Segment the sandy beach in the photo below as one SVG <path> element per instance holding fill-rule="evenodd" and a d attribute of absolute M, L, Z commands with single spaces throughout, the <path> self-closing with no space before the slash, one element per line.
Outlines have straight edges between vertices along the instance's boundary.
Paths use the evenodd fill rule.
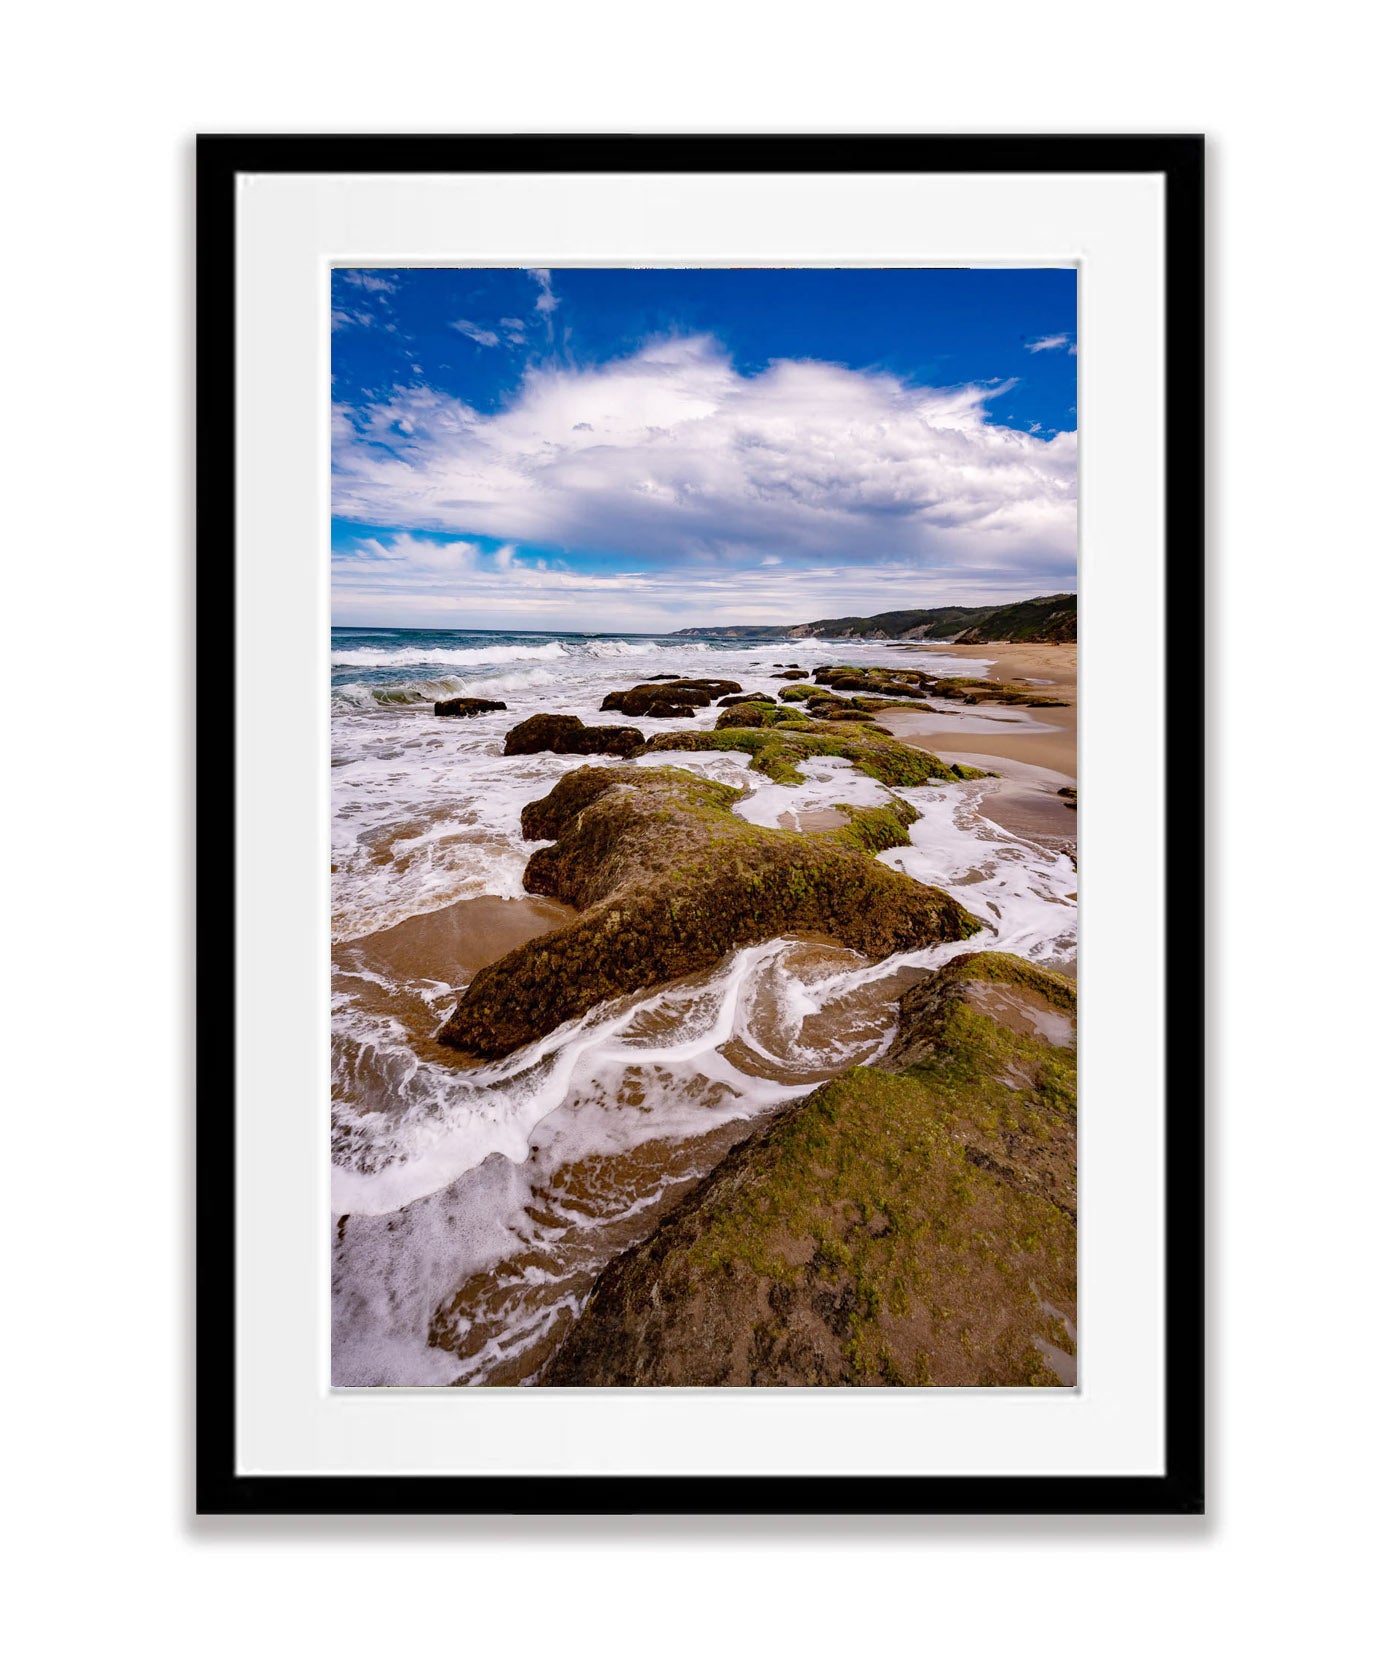
<path fill-rule="evenodd" d="M 1020 710 L 982 706 L 937 714 L 891 709 L 880 713 L 880 720 L 901 738 L 946 758 L 951 754 L 980 768 L 997 768 L 982 761 L 989 755 L 1039 767 L 1072 783 L 1077 777 L 1077 645 L 988 644 L 981 646 L 940 646 L 939 654 L 991 662 L 986 673 L 998 681 L 1023 683 L 1043 690 L 1046 697 L 1066 702 L 1061 706 Z"/>

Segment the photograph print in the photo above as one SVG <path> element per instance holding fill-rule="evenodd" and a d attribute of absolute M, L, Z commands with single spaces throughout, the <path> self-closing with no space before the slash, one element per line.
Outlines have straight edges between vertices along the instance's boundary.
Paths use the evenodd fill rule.
<path fill-rule="evenodd" d="M 518 1386 L 1074 1387 L 1076 1380 L 1077 546 L 1077 273 L 1070 267 L 916 269 L 334 268 L 330 289 L 331 1365 L 335 1388 Z"/>

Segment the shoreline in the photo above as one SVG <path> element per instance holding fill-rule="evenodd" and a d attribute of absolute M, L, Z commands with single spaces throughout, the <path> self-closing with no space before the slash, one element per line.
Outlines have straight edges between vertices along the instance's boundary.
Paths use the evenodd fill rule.
<path fill-rule="evenodd" d="M 335 1203 L 333 1377 L 338 1387 L 531 1384 L 571 1331 L 602 1267 L 637 1246 L 724 1157 L 779 1109 L 845 1078 L 879 1052 L 906 994 L 926 978 L 927 960 L 872 965 L 834 933 L 733 950 L 716 966 L 621 999 L 583 1035 L 567 1032 L 544 1060 L 523 1049 L 519 1066 L 441 1036 L 477 975 L 582 919 L 567 902 L 518 889 L 534 855 L 522 813 L 553 798 L 580 755 L 501 754 L 502 736 L 536 709 L 591 721 L 601 698 L 629 680 L 652 681 L 666 659 L 617 647 L 527 670 L 521 656 L 492 652 L 504 675 L 478 674 L 469 661 L 451 684 L 399 671 L 378 648 L 340 711 L 336 787 L 343 830 L 334 859 L 348 899 L 372 930 L 334 941 L 333 1162 L 346 1199 Z M 964 884 L 967 914 L 1035 929 L 1041 966 L 1073 973 L 1071 946 L 1057 944 L 1074 884 L 1061 851 L 1073 858 L 1075 814 L 1056 793 L 1072 779 L 1051 757 L 1073 747 L 1072 708 L 943 705 L 925 713 L 881 707 L 885 743 L 909 738 L 939 756 L 1000 775 L 924 802 L 937 843 L 918 842 L 895 873 L 937 887 L 943 874 Z M 877 827 L 904 807 L 898 792 L 817 758 L 798 797 L 782 776 L 747 813 L 755 835 L 819 836 L 847 827 L 852 807 Z M 995 673 L 1047 696 L 1072 698 L 1073 648 L 921 645 L 888 654 L 900 664 Z M 748 648 L 714 654 L 697 667 L 735 687 L 772 691 L 786 679 Z M 685 746 L 674 765 L 755 798 L 753 779 L 725 748 L 711 759 Z M 445 721 L 424 714 L 446 687 L 505 701 L 489 713 Z M 503 971 L 492 999 L 503 1020 L 538 990 Z M 695 746 L 704 749 L 717 712 L 696 718 Z M 388 701 L 371 690 L 380 668 L 393 672 Z M 658 765 L 637 767 L 648 778 L 674 766 L 661 745 Z M 460 881 L 467 895 L 438 903 Z M 1045 933 L 1043 899 L 1057 906 Z M 709 1048 L 710 1026 L 730 1036 Z"/>
<path fill-rule="evenodd" d="M 950 754 L 984 769 L 979 759 L 989 756 L 1016 761 L 1061 778 L 1061 784 L 1077 782 L 1077 644 L 1013 644 L 940 647 L 939 654 L 980 661 L 994 680 L 1030 683 L 1064 704 L 1046 709 L 965 708 L 975 729 L 958 730 L 953 712 L 939 712 L 936 723 L 930 723 L 930 714 L 898 708 L 882 710 L 878 718 L 901 739 L 948 760 Z"/>

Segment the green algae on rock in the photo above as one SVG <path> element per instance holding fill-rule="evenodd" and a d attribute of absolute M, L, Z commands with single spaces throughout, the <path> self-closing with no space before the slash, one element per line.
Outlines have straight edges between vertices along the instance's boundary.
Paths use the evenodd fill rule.
<path fill-rule="evenodd" d="M 886 696 L 888 702 L 897 704 L 904 700 L 917 701 L 920 695 L 957 701 L 974 706 L 985 700 L 1017 707 L 1044 707 L 1065 705 L 1066 701 L 1048 697 L 1036 690 L 987 677 L 939 677 L 927 672 L 896 667 L 829 665 L 819 667 L 811 673 L 815 682 L 827 684 L 828 689 Z"/>
<path fill-rule="evenodd" d="M 1014 957 L 975 952 L 955 958 L 904 996 L 897 1039 L 878 1065 L 854 1069 L 781 1111 L 730 1154 L 645 1240 L 604 1269 L 577 1323 L 541 1376 L 545 1385 L 1009 1385 L 1052 1386 L 1073 1380 L 1075 1292 L 1073 984 Z"/>
<path fill-rule="evenodd" d="M 709 731 L 688 730 L 656 734 L 629 754 L 634 757 L 653 752 L 736 750 L 750 754 L 750 766 L 777 782 L 794 785 L 806 780 L 797 767 L 808 758 L 823 756 L 844 758 L 856 769 L 889 786 L 919 786 L 931 781 L 975 780 L 993 773 L 947 762 L 921 749 L 895 740 L 887 730 L 861 716 L 855 719 L 812 718 L 789 706 L 749 702 L 722 713 Z"/>
<path fill-rule="evenodd" d="M 840 807 L 851 819 L 840 829 L 808 834 L 757 827 L 731 810 L 743 793 L 683 770 L 588 766 L 565 775 L 547 797 L 524 807 L 523 837 L 555 843 L 532 855 L 523 878 L 526 890 L 558 899 L 584 912 L 576 922 L 527 943 L 476 974 L 438 1038 L 444 1045 L 487 1059 L 507 1054 L 604 1001 L 709 968 L 735 949 L 784 935 L 823 934 L 874 959 L 967 938 L 982 925 L 949 895 L 879 863 L 873 853 L 906 843 L 915 810 L 899 801 L 874 810 Z"/>

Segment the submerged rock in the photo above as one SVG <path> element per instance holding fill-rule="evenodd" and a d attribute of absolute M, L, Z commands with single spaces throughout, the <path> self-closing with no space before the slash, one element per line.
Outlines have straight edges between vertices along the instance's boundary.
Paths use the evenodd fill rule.
<path fill-rule="evenodd" d="M 957 958 L 904 995 L 895 1043 L 876 1065 L 852 1070 L 779 1112 L 727 1157 L 646 1239 L 606 1266 L 574 1327 L 539 1379 L 546 1385 L 1054 1385 L 1074 1382 L 1075 991 L 1071 982 L 1017 958 L 977 952 Z"/>
<path fill-rule="evenodd" d="M 629 726 L 585 726 L 575 715 L 537 714 L 510 729 L 506 736 L 502 752 L 507 756 L 546 752 L 575 754 L 598 753 L 623 756 L 645 745 L 645 738 L 640 730 Z"/>
<path fill-rule="evenodd" d="M 437 701 L 434 705 L 434 715 L 441 717 L 473 717 L 489 712 L 506 710 L 506 703 L 499 701 L 478 697 L 462 696 Z"/>
<path fill-rule="evenodd" d="M 736 949 L 787 934 L 825 934 L 874 959 L 968 937 L 982 925 L 950 896 L 879 863 L 872 854 L 908 843 L 907 827 L 917 813 L 899 801 L 870 810 L 846 806 L 847 825 L 816 835 L 756 827 L 731 811 L 744 792 L 680 770 L 588 767 L 571 772 L 543 799 L 524 807 L 522 836 L 556 842 L 531 856 L 523 878 L 526 890 L 558 899 L 585 912 L 567 927 L 533 940 L 476 974 L 439 1036 L 441 1043 L 483 1058 L 499 1058 L 604 1001 L 706 969 Z"/>
<path fill-rule="evenodd" d="M 603 700 L 600 711 L 618 710 L 627 716 L 671 717 L 695 715 L 685 708 L 708 707 L 721 695 L 738 694 L 741 690 L 741 684 L 727 679 L 679 679 L 665 682 L 654 681 L 636 685 L 630 689 L 610 692 Z"/>

